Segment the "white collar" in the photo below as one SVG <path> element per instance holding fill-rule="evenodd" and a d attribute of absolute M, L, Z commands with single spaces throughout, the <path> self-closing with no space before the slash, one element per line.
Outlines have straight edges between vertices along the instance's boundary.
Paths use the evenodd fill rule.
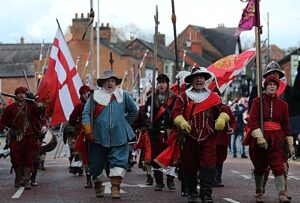
<path fill-rule="evenodd" d="M 108 93 L 103 89 L 95 90 L 94 92 L 94 96 L 93 96 L 95 101 L 101 105 L 107 106 L 110 102 L 112 94 L 113 95 L 114 95 L 118 103 L 122 103 L 123 101 L 123 90 L 119 88 L 116 88 L 113 92 L 109 93 Z"/>
<path fill-rule="evenodd" d="M 194 90 L 193 89 L 192 85 L 190 88 L 185 91 L 188 97 L 192 100 L 197 103 L 199 103 L 207 99 L 209 96 L 211 92 L 211 90 L 210 90 L 205 87 L 205 89 L 204 90 L 199 92 Z"/>

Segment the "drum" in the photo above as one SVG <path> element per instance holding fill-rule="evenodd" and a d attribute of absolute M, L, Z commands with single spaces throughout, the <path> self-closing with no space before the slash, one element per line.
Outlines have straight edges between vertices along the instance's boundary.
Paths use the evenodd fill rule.
<path fill-rule="evenodd" d="M 57 138 L 52 130 L 48 128 L 47 132 L 44 139 L 43 140 L 43 141 L 40 148 L 40 153 L 44 153 L 49 152 L 55 149 L 57 145 L 57 142 L 58 144 Z"/>

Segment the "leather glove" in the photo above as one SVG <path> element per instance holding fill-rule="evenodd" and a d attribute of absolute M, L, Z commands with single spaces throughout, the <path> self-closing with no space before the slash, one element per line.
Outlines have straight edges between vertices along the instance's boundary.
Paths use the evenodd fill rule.
<path fill-rule="evenodd" d="M 287 141 L 290 154 L 290 156 L 296 155 L 295 154 L 295 149 L 293 143 L 294 145 L 293 137 L 292 136 L 288 136 L 286 137 Z"/>
<path fill-rule="evenodd" d="M 262 148 L 267 149 L 268 147 L 268 145 L 264 137 L 260 128 L 256 128 L 258 129 L 253 130 L 251 134 L 253 138 L 256 138 L 257 144 L 260 147 L 258 148 Z"/>
<path fill-rule="evenodd" d="M 219 116 L 217 120 L 215 122 L 215 130 L 220 131 L 222 131 L 225 127 L 226 122 L 225 119 L 224 119 Z"/>
<path fill-rule="evenodd" d="M 85 136 L 85 140 L 91 142 L 95 142 L 96 140 L 95 136 L 91 133 L 90 134 L 86 134 Z"/>
<path fill-rule="evenodd" d="M 91 134 L 92 134 L 92 128 L 90 123 L 85 124 L 81 125 L 83 126 L 83 129 L 86 135 Z"/>
<path fill-rule="evenodd" d="M 175 125 L 179 127 L 180 129 L 185 131 L 189 133 L 190 133 L 191 129 L 191 127 L 187 121 L 186 121 L 182 115 L 178 115 L 180 116 L 177 116 L 174 120 Z"/>
<path fill-rule="evenodd" d="M 230 118 L 228 114 L 224 112 L 221 112 L 219 116 L 219 118 L 221 118 L 225 120 L 225 122 L 229 122 L 230 120 Z"/>

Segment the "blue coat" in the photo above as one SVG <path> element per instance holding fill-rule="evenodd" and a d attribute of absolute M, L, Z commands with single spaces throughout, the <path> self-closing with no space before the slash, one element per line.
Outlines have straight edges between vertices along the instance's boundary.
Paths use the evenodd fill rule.
<path fill-rule="evenodd" d="M 94 119 L 93 133 L 96 139 L 96 143 L 97 143 L 105 147 L 120 146 L 125 144 L 132 139 L 135 135 L 129 123 L 135 119 L 137 113 L 137 109 L 136 105 L 131 97 L 128 93 L 124 91 L 123 94 L 123 100 L 121 104 L 115 99 L 106 106 L 104 108 L 98 116 Z M 83 125 L 91 123 L 90 112 L 90 98 L 89 98 L 84 108 L 82 115 L 82 121 Z"/>

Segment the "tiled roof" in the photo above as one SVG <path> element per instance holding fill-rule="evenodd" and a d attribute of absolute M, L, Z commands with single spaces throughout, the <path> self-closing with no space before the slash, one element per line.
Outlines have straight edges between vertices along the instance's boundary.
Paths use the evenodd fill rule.
<path fill-rule="evenodd" d="M 27 76 L 31 77 L 34 76 L 34 69 L 33 62 L 34 60 L 38 60 L 40 55 L 41 44 L 0 44 L 0 77 L 23 77 L 23 70 L 25 70 L 27 75 Z M 45 56 L 47 52 L 47 50 L 50 45 L 51 44 L 44 44 L 43 52 L 43 56 Z"/>

